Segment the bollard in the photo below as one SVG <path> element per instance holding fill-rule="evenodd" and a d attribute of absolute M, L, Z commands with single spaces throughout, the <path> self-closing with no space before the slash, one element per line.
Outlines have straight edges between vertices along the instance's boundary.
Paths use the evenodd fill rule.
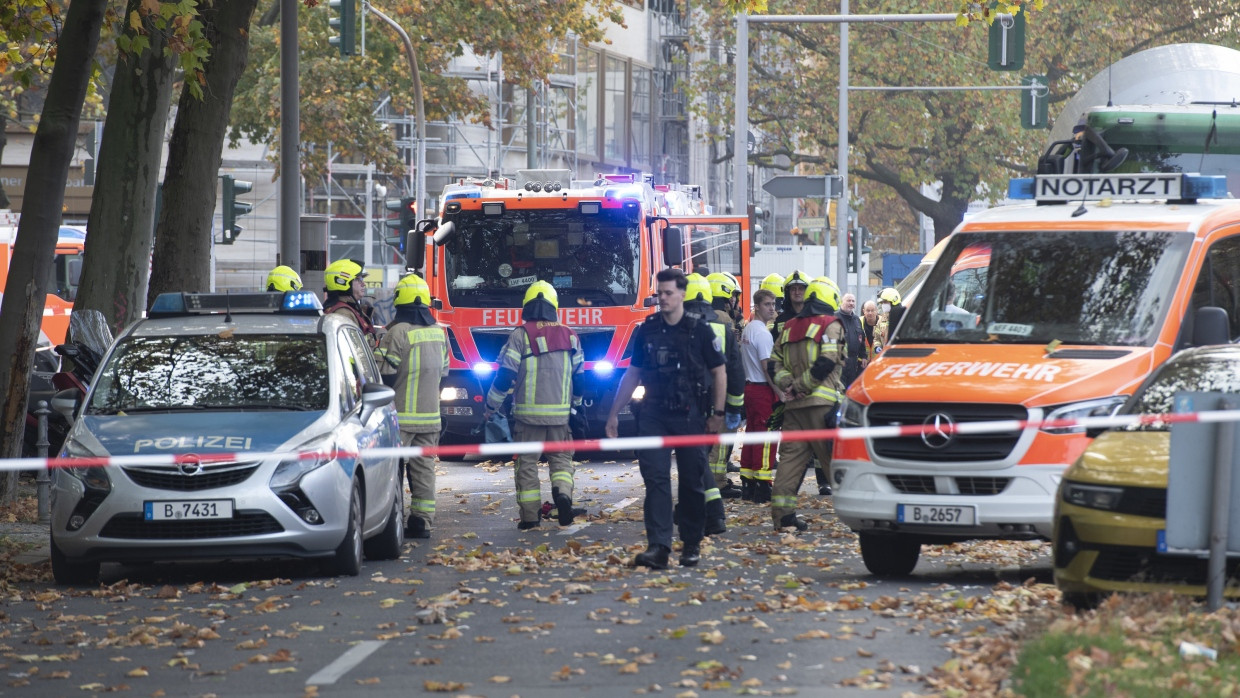
<path fill-rule="evenodd" d="M 49 498 L 50 492 L 50 474 L 46 462 L 36 475 L 37 491 L 37 503 L 38 521 L 42 524 L 50 524 L 51 519 Z M 48 418 L 51 412 L 46 401 L 40 400 L 34 413 L 37 418 L 37 438 L 36 445 L 38 457 L 47 459 L 49 443 L 48 438 Z"/>
<path fill-rule="evenodd" d="M 1214 465 L 1213 495 L 1207 569 L 1207 608 L 1212 612 L 1219 610 L 1223 603 L 1228 551 L 1228 533 L 1230 517 L 1230 500 L 1235 422 L 1225 421 L 1217 425 L 1216 457 Z M 1219 401 L 1218 410 L 1228 410 L 1236 408 L 1230 399 L 1224 398 Z"/>

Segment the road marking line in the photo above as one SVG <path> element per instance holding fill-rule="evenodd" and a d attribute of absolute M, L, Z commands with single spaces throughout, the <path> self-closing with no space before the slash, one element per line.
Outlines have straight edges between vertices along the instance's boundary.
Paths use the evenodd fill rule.
<path fill-rule="evenodd" d="M 307 679 L 306 685 L 326 685 L 333 684 L 346 673 L 355 667 L 380 648 L 385 645 L 387 641 L 361 641 L 325 667 Z"/>
<path fill-rule="evenodd" d="M 634 497 L 630 497 L 621 500 L 615 504 L 606 508 L 613 512 L 621 510 L 639 501 L 639 498 Z M 591 524 L 590 520 L 585 522 L 560 529 L 558 535 L 573 535 Z"/>

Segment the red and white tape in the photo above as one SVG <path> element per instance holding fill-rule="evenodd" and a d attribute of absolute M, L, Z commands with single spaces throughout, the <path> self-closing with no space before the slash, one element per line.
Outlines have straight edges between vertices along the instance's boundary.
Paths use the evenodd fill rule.
<path fill-rule="evenodd" d="M 786 441 L 846 440 L 905 437 L 938 434 L 977 434 L 1009 432 L 1028 429 L 1097 428 L 1115 428 L 1153 424 L 1240 422 L 1240 410 L 1220 410 L 1195 413 L 1134 415 L 1047 420 L 1006 420 L 949 424 L 864 427 L 794 431 L 770 431 L 652 437 L 643 436 L 565 441 L 444 445 L 432 447 L 401 447 L 366 449 L 360 452 L 277 451 L 271 452 L 244 451 L 166 454 L 141 454 L 76 458 L 32 458 L 0 459 L 0 472 L 46 468 L 173 465 L 185 463 L 207 464 L 225 462 L 265 460 L 274 458 L 308 460 L 330 457 L 345 459 L 432 456 L 446 457 L 475 455 L 508 457 L 519 454 L 571 451 L 599 451 L 604 452 L 698 446 L 775 443 Z"/>

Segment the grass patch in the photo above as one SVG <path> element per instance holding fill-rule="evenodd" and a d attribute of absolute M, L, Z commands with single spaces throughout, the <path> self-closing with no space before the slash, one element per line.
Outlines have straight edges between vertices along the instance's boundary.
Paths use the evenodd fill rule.
<path fill-rule="evenodd" d="M 1071 696 L 1096 698 L 1162 696 L 1240 696 L 1240 652 L 1236 643 L 1240 632 L 1240 611 L 1227 607 L 1208 614 L 1203 604 L 1169 594 L 1128 597 L 1112 596 L 1097 611 L 1058 618 L 1022 646 L 1011 676 L 1015 693 L 1030 698 Z M 1219 653 L 1216 661 L 1200 657 L 1181 657 L 1179 648 L 1183 640 L 1215 649 Z"/>

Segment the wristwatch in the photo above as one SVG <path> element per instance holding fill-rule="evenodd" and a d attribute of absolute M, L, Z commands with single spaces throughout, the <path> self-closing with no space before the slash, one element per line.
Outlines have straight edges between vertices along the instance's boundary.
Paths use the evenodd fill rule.
<path fill-rule="evenodd" d="M 712 416 L 724 417 L 726 414 L 725 410 L 719 409 L 712 409 Z"/>

